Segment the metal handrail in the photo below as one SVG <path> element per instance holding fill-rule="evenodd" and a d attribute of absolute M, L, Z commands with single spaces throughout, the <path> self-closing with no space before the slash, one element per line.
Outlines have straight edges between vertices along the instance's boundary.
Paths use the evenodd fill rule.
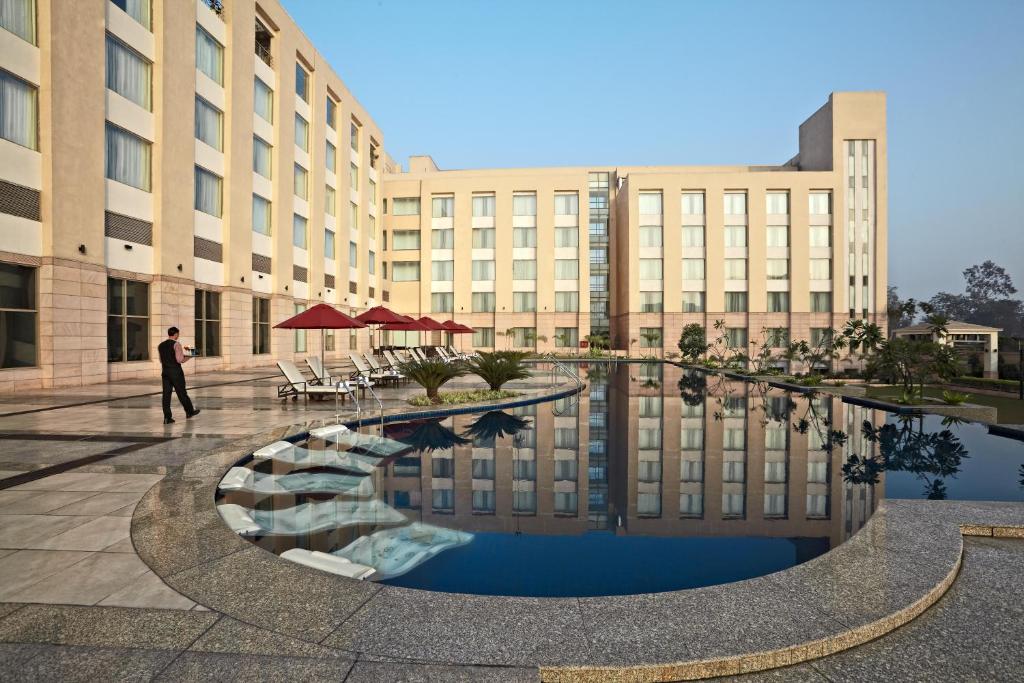
<path fill-rule="evenodd" d="M 554 368 L 559 370 L 566 375 L 576 383 L 578 389 L 583 389 L 584 383 L 578 374 L 569 368 L 556 357 L 550 353 L 542 357 L 551 362 Z"/>
<path fill-rule="evenodd" d="M 370 382 L 368 380 L 365 388 L 368 390 L 378 405 L 379 411 L 380 421 L 381 435 L 383 435 L 384 416 L 384 410 L 382 402 L 379 397 L 374 390 Z"/>

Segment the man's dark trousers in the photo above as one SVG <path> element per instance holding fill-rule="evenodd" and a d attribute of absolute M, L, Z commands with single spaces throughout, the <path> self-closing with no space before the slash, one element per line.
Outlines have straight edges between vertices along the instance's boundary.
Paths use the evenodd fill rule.
<path fill-rule="evenodd" d="M 172 388 L 176 394 L 187 416 L 191 416 L 194 412 L 194 407 L 187 393 L 184 373 L 180 365 L 169 366 L 164 365 L 162 369 L 162 386 L 163 390 L 162 401 L 162 406 L 165 419 L 172 419 L 170 404 Z"/>

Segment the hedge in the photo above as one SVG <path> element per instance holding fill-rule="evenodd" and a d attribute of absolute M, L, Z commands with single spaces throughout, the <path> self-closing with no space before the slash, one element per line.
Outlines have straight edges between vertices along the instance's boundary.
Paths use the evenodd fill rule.
<path fill-rule="evenodd" d="M 1013 380 L 962 376 L 955 379 L 952 383 L 958 385 L 986 389 L 1011 392 L 1017 390 L 1019 384 L 1017 380 Z"/>

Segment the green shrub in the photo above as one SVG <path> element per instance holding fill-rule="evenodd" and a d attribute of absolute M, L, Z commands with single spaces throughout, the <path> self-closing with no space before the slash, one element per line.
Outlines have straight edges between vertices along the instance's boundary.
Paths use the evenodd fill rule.
<path fill-rule="evenodd" d="M 822 382 L 822 376 L 817 374 L 809 374 L 799 379 L 798 383 L 803 386 L 811 387 L 820 385 Z"/>
<path fill-rule="evenodd" d="M 915 405 L 921 403 L 923 397 L 919 389 L 912 389 L 910 390 L 904 390 L 900 396 L 894 400 L 896 403 L 902 405 Z"/>
<path fill-rule="evenodd" d="M 952 382 L 959 385 L 967 386 L 976 388 L 1010 392 L 1018 390 L 1018 381 L 1014 380 L 960 376 L 955 378 Z"/>
<path fill-rule="evenodd" d="M 960 393 L 955 391 L 943 390 L 942 394 L 942 398 L 945 403 L 949 405 L 960 405 L 966 402 L 970 398 L 969 394 Z"/>
<path fill-rule="evenodd" d="M 399 369 L 402 374 L 425 389 L 427 399 L 432 402 L 438 402 L 438 394 L 439 388 L 452 379 L 467 374 L 467 368 L 461 363 L 447 363 L 438 359 L 429 359 L 425 361 L 417 361 L 401 364 Z"/>
<path fill-rule="evenodd" d="M 472 358 L 466 362 L 466 368 L 486 382 L 492 391 L 498 391 L 508 381 L 530 378 L 530 372 L 523 362 L 528 354 L 511 351 L 500 351 L 498 352 L 481 352 L 478 357 Z"/>
<path fill-rule="evenodd" d="M 439 392 L 435 401 L 426 396 L 415 396 L 406 401 L 412 406 L 427 406 L 440 404 L 447 405 L 457 405 L 489 401 L 493 401 L 520 396 L 518 392 L 503 390 L 499 391 L 483 390 L 468 390 L 464 391 Z"/>

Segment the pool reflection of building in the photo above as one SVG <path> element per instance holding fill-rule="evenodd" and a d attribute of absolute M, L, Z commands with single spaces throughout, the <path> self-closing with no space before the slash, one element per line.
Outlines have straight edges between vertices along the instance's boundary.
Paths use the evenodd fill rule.
<path fill-rule="evenodd" d="M 833 547 L 859 529 L 869 517 L 882 493 L 883 480 L 874 488 L 844 484 L 841 467 L 848 453 L 871 454 L 877 446 L 860 437 L 864 420 L 881 425 L 885 415 L 823 395 L 809 399 L 759 385 L 708 376 L 707 396 L 691 392 L 681 398 L 679 383 L 685 372 L 673 365 L 649 364 L 590 365 L 587 391 L 576 398 L 510 411 L 532 421 L 532 428 L 491 439 L 475 438 L 466 444 L 403 456 L 377 473 L 380 496 L 414 520 L 466 530 L 572 535 L 592 529 L 609 529 L 622 534 L 662 535 L 757 536 L 827 538 Z M 467 415 L 446 419 L 443 424 L 460 435 L 480 416 Z M 835 432 L 849 434 L 845 443 Z"/>

